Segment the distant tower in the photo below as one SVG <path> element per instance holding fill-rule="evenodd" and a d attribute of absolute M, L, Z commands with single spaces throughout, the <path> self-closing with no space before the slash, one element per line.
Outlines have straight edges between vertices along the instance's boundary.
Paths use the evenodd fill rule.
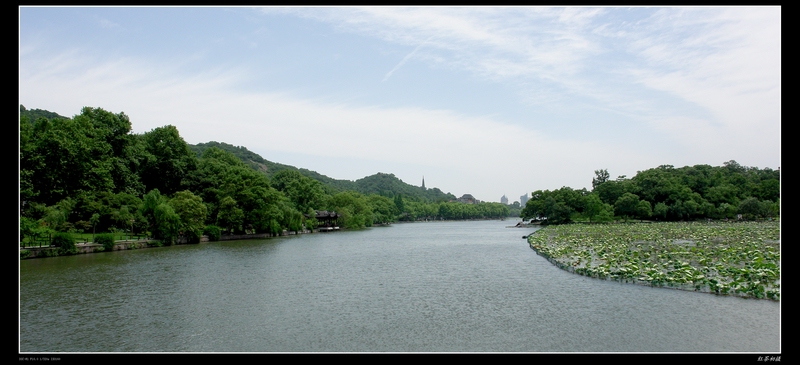
<path fill-rule="evenodd" d="M 422 188 L 425 189 L 425 184 L 424 177 L 423 175 L 422 182 Z"/>
<path fill-rule="evenodd" d="M 520 206 L 524 208 L 526 204 L 526 202 L 529 200 L 527 192 L 525 195 L 521 196 L 520 197 Z"/>
<path fill-rule="evenodd" d="M 508 203 L 508 199 L 504 194 L 501 198 L 501 203 L 505 205 L 509 204 Z"/>

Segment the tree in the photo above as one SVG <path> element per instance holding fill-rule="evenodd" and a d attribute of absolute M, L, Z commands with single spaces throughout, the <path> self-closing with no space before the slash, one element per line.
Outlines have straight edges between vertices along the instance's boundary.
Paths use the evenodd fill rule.
<path fill-rule="evenodd" d="M 614 214 L 615 214 L 613 206 L 609 204 L 604 203 L 603 206 L 602 210 L 600 212 L 597 216 L 596 221 L 601 222 L 609 222 L 614 220 Z"/>
<path fill-rule="evenodd" d="M 754 195 L 761 200 L 766 201 L 771 201 L 776 202 L 780 197 L 780 180 L 773 178 L 761 181 L 757 187 Z"/>
<path fill-rule="evenodd" d="M 749 220 L 768 216 L 770 213 L 770 207 L 754 197 L 751 197 L 746 199 L 741 202 L 738 208 L 738 212 L 743 215 L 744 218 Z"/>
<path fill-rule="evenodd" d="M 634 194 L 629 193 L 625 193 L 615 202 L 614 209 L 617 214 L 623 216 L 627 218 L 637 216 L 637 209 L 640 200 L 639 197 Z"/>
<path fill-rule="evenodd" d="M 584 215 L 589 218 L 590 223 L 594 217 L 601 213 L 604 208 L 604 205 L 597 194 L 593 193 L 587 196 L 585 201 L 585 205 Z"/>
<path fill-rule="evenodd" d="M 217 216 L 217 224 L 225 228 L 228 232 L 233 233 L 234 229 L 239 230 L 244 219 L 244 214 L 242 209 L 238 208 L 237 203 L 234 199 L 229 196 L 227 196 L 220 200 L 219 212 Z"/>
<path fill-rule="evenodd" d="M 117 210 L 113 213 L 113 217 L 114 221 L 118 224 L 118 227 L 131 227 L 131 233 L 133 232 L 133 228 L 134 214 L 130 210 L 129 206 L 123 205 Z"/>
<path fill-rule="evenodd" d="M 20 129 L 19 139 L 20 147 L 19 155 L 20 163 L 19 179 L 20 177 L 20 212 L 24 215 L 24 205 L 33 200 L 38 194 L 35 190 L 33 180 L 33 176 L 36 162 L 35 147 L 33 140 L 33 126 L 27 116 L 21 116 L 19 125 Z"/>
<path fill-rule="evenodd" d="M 351 191 L 345 191 L 337 194 L 331 197 L 327 210 L 333 210 L 342 215 L 343 225 L 348 228 L 361 228 L 371 226 L 373 221 L 373 214 L 372 209 L 366 197 L 359 193 Z"/>
<path fill-rule="evenodd" d="M 318 227 L 319 223 L 317 219 L 316 218 L 316 211 L 313 209 L 309 208 L 305 214 L 304 213 L 305 220 L 304 222 L 306 229 L 311 230 L 315 229 Z"/>
<path fill-rule="evenodd" d="M 284 227 L 289 230 L 294 232 L 300 231 L 303 227 L 303 214 L 294 208 L 289 202 L 283 201 L 282 203 L 281 201 L 282 217 L 283 218 L 280 222 L 282 228 Z"/>
<path fill-rule="evenodd" d="M 646 219 L 652 216 L 652 208 L 651 203 L 645 200 L 640 200 L 637 205 L 636 210 L 636 216 L 640 218 L 640 220 Z"/>
<path fill-rule="evenodd" d="M 22 243 L 26 237 L 30 240 L 35 237 L 43 233 L 47 230 L 41 226 L 41 222 L 31 219 L 27 217 L 21 216 L 20 219 L 20 243 Z"/>
<path fill-rule="evenodd" d="M 289 224 L 295 221 L 297 216 L 303 217 L 291 204 L 286 196 L 271 186 L 266 176 L 248 167 L 230 152 L 213 147 L 205 150 L 198 164 L 198 169 L 186 180 L 192 191 L 196 191 L 209 208 L 209 222 L 232 230 L 251 229 L 262 232 L 280 233 L 282 229 L 287 229 Z M 307 189 L 295 183 L 293 178 L 280 179 L 287 183 L 279 185 L 296 193 L 297 201 L 309 205 L 319 204 L 304 199 Z M 285 214 L 284 204 L 289 204 L 289 215 Z M 226 197 L 231 199 L 222 205 Z"/>
<path fill-rule="evenodd" d="M 304 176 L 294 170 L 282 170 L 274 175 L 271 182 L 272 187 L 283 193 L 295 207 L 299 211 L 306 211 L 310 208 L 321 208 L 324 203 L 324 190 L 320 182 Z"/>
<path fill-rule="evenodd" d="M 169 201 L 169 203 L 180 218 L 179 231 L 182 232 L 189 242 L 198 242 L 203 233 L 204 225 L 207 213 L 207 209 L 200 197 L 187 190 L 176 193 Z"/>
<path fill-rule="evenodd" d="M 653 216 L 658 217 L 656 218 L 666 219 L 668 212 L 668 207 L 665 203 L 661 202 L 660 202 L 655 205 L 653 212 Z"/>
<path fill-rule="evenodd" d="M 595 176 L 592 180 L 592 188 L 593 190 L 599 185 L 604 183 L 609 180 L 610 176 L 607 170 L 608 169 L 603 169 L 599 170 L 594 170 Z"/>
<path fill-rule="evenodd" d="M 405 208 L 402 196 L 402 194 L 397 193 L 394 197 L 394 203 L 396 207 L 398 213 L 401 214 L 405 212 Z"/>
<path fill-rule="evenodd" d="M 129 117 L 122 112 L 117 114 L 98 108 L 84 107 L 79 115 L 74 118 L 78 120 L 87 120 L 92 127 L 96 156 L 104 160 L 106 164 L 110 168 L 109 172 L 114 185 L 114 193 L 125 192 L 138 195 L 144 193 L 144 186 L 141 182 L 138 172 L 141 164 L 147 157 L 140 137 L 131 133 L 132 127 Z"/>
<path fill-rule="evenodd" d="M 738 205 L 739 201 L 738 196 L 740 192 L 738 188 L 733 185 L 729 183 L 724 183 L 719 185 L 713 186 L 707 189 L 705 196 L 708 201 L 718 206 L 724 203 Z"/>
<path fill-rule="evenodd" d="M 170 125 L 157 128 L 144 134 L 145 149 L 149 156 L 143 165 L 142 179 L 147 189 L 157 189 L 166 195 L 170 195 L 179 190 L 186 184 L 183 179 L 193 173 L 196 168 L 197 163 L 195 155 L 191 151 L 188 145 L 181 137 L 176 127 Z"/>
<path fill-rule="evenodd" d="M 181 218 L 174 210 L 170 204 L 166 203 L 161 203 L 154 209 L 155 227 L 154 237 L 169 245 L 173 244 L 175 240 L 179 235 L 181 224 Z"/>
<path fill-rule="evenodd" d="M 392 200 L 383 196 L 372 194 L 367 198 L 373 212 L 372 224 L 383 224 L 393 222 L 397 214 L 396 206 Z"/>
<path fill-rule="evenodd" d="M 39 117 L 30 130 L 25 130 L 27 143 L 21 149 L 20 164 L 21 175 L 24 179 L 23 192 L 27 198 L 35 196 L 37 201 L 50 205 L 68 197 L 74 197 L 79 191 L 111 191 L 114 185 L 110 171 L 111 165 L 105 155 L 108 147 L 93 140 L 94 131 L 90 122 L 85 119 L 59 119 L 49 120 Z"/>
<path fill-rule="evenodd" d="M 144 195 L 139 211 L 146 223 L 151 234 L 155 234 L 157 227 L 155 215 L 155 210 L 159 205 L 167 202 L 166 197 L 163 197 L 158 189 L 154 189 Z"/>
<path fill-rule="evenodd" d="M 724 162 L 723 165 L 724 167 L 733 173 L 741 173 L 746 171 L 746 168 L 742 166 L 737 162 L 734 160 L 729 160 L 731 161 Z"/>
<path fill-rule="evenodd" d="M 614 204 L 623 194 L 632 192 L 633 188 L 630 181 L 622 181 L 610 180 L 597 186 L 594 190 L 598 195 L 603 203 Z"/>
<path fill-rule="evenodd" d="M 139 179 L 138 166 L 146 157 L 139 138 L 131 133 L 131 123 L 124 113 L 114 114 L 98 108 L 85 107 L 82 112 L 71 119 L 60 117 L 41 117 L 31 124 L 27 116 L 22 116 L 20 122 L 20 179 L 21 196 L 23 203 L 34 199 L 49 205 L 67 197 L 74 198 L 83 193 L 96 194 L 103 192 L 117 193 L 124 192 L 139 195 L 145 191 Z"/>
<path fill-rule="evenodd" d="M 100 219 L 100 215 L 97 213 L 95 213 L 91 216 L 90 221 L 93 229 L 92 236 L 92 240 L 94 243 L 95 237 L 96 226 Z"/>
<path fill-rule="evenodd" d="M 562 202 L 557 202 L 550 207 L 549 212 L 547 216 L 549 224 L 560 224 L 567 223 L 571 221 L 571 216 L 573 209 L 566 204 Z"/>
<path fill-rule="evenodd" d="M 545 190 L 545 191 L 538 190 L 532 193 L 532 197 L 527 203 L 521 214 L 523 220 L 532 218 L 541 219 L 546 219 L 548 224 L 559 224 L 571 222 L 571 216 L 578 208 L 583 206 L 583 200 L 581 196 L 571 189 L 563 186 L 561 189 L 554 191 Z"/>

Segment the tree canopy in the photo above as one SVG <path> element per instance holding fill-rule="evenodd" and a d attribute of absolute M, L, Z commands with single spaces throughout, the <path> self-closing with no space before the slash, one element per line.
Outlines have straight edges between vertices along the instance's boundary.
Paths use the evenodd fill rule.
<path fill-rule="evenodd" d="M 454 202 L 455 196 L 435 188 L 427 189 L 405 183 L 392 174 L 380 173 L 354 181 L 332 179 L 316 172 L 268 161 L 244 147 L 217 142 L 188 145 L 175 126 L 168 125 L 140 134 L 133 133 L 130 119 L 124 112 L 114 113 L 98 108 L 84 107 L 78 115 L 68 118 L 47 111 L 20 106 L 20 204 L 21 229 L 26 237 L 42 230 L 61 231 L 93 231 L 124 230 L 149 234 L 168 244 L 181 237 L 195 243 L 207 226 L 217 226 L 227 233 L 260 232 L 279 233 L 285 230 L 298 230 L 317 227 L 316 211 L 335 211 L 342 217 L 337 224 L 348 229 L 388 223 L 398 220 L 499 218 L 508 214 L 508 208 L 496 203 L 469 205 Z"/>
<path fill-rule="evenodd" d="M 639 172 L 632 178 L 620 177 L 614 180 L 609 179 L 609 173 L 606 169 L 596 170 L 592 181 L 593 191 L 576 190 L 566 187 L 553 191 L 535 191 L 520 215 L 524 219 L 538 219 L 551 223 L 567 223 L 578 219 L 606 221 L 615 216 L 619 219 L 652 219 L 669 221 L 703 219 L 734 219 L 741 213 L 746 220 L 773 217 L 779 215 L 780 197 L 780 172 L 769 168 L 743 167 L 735 161 L 726 161 L 722 166 L 698 165 L 679 168 L 669 165 L 663 165 Z"/>

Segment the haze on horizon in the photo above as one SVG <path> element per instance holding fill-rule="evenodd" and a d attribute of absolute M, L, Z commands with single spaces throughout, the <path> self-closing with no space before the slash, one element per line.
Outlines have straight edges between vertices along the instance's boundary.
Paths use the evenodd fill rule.
<path fill-rule="evenodd" d="M 355 180 L 379 172 L 392 173 L 409 184 L 435 187 L 458 196 L 468 193 L 483 201 L 498 201 L 504 193 L 511 203 L 527 192 L 565 187 L 590 189 L 595 169 L 608 169 L 612 178 L 663 165 L 719 165 L 732 159 L 745 166 L 778 169 L 781 155 L 781 6 L 741 6 L 733 7 L 93 7 L 19 7 L 19 104 L 72 117 L 85 105 L 128 114 L 136 134 L 169 124 L 176 126 L 188 144 L 217 141 L 245 147 L 271 161 L 310 169 L 337 179 Z"/>

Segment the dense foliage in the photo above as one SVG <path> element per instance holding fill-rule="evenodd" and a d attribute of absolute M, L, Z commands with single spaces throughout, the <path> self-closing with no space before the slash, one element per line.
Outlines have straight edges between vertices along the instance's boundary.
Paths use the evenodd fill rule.
<path fill-rule="evenodd" d="M 437 202 L 455 200 L 455 196 L 450 193 L 445 193 L 437 188 L 426 189 L 405 183 L 392 174 L 378 173 L 355 181 L 334 179 L 314 171 L 269 161 L 242 146 L 235 146 L 225 143 L 212 141 L 188 146 L 200 158 L 207 149 L 216 148 L 231 153 L 246 165 L 272 179 L 281 174 L 291 172 L 319 182 L 322 189 L 326 194 L 331 195 L 345 191 L 356 191 L 365 195 L 376 194 L 391 197 L 397 194 L 401 194 L 412 199 Z"/>
<path fill-rule="evenodd" d="M 203 234 L 208 236 L 209 240 L 210 241 L 215 242 L 213 241 L 218 241 L 221 237 L 221 233 L 222 231 L 220 227 L 215 225 L 209 225 L 204 228 Z"/>
<path fill-rule="evenodd" d="M 317 228 L 316 211 L 336 211 L 340 217 L 336 224 L 345 228 L 359 228 L 401 220 L 499 218 L 508 215 L 508 208 L 496 203 L 469 205 L 452 202 L 455 197 L 436 188 L 427 189 L 406 184 L 392 174 L 379 173 L 356 181 L 336 180 L 312 171 L 270 162 L 243 147 L 214 142 L 191 146 L 184 141 L 176 127 L 168 125 L 140 134 L 133 133 L 128 115 L 87 107 L 71 119 L 43 110 L 29 110 L 20 105 L 20 231 L 22 240 L 58 232 L 112 232 L 121 230 L 153 237 L 168 245 L 178 241 L 197 242 L 204 233 L 216 238 L 225 233 L 278 233 Z"/>
<path fill-rule="evenodd" d="M 94 242 L 103 246 L 105 252 L 106 251 L 112 251 L 114 247 L 114 236 L 111 234 L 100 234 L 95 237 Z"/>
<path fill-rule="evenodd" d="M 566 223 L 578 220 L 597 221 L 608 221 L 616 219 L 632 219 L 670 221 L 709 219 L 738 219 L 739 215 L 746 220 L 775 217 L 780 214 L 780 171 L 768 168 L 744 167 L 733 161 L 729 161 L 720 166 L 698 165 L 679 168 L 667 165 L 639 172 L 632 178 L 621 177 L 611 181 L 607 170 L 597 170 L 592 181 L 593 190 L 589 193 L 586 189 L 574 190 L 566 186 L 554 191 L 542 190 L 535 191 L 520 215 L 524 219 L 540 219 L 552 224 Z"/>
<path fill-rule="evenodd" d="M 54 246 L 58 248 L 58 255 L 73 254 L 77 252 L 75 240 L 72 234 L 64 232 L 56 232 L 53 236 L 51 243 Z"/>

